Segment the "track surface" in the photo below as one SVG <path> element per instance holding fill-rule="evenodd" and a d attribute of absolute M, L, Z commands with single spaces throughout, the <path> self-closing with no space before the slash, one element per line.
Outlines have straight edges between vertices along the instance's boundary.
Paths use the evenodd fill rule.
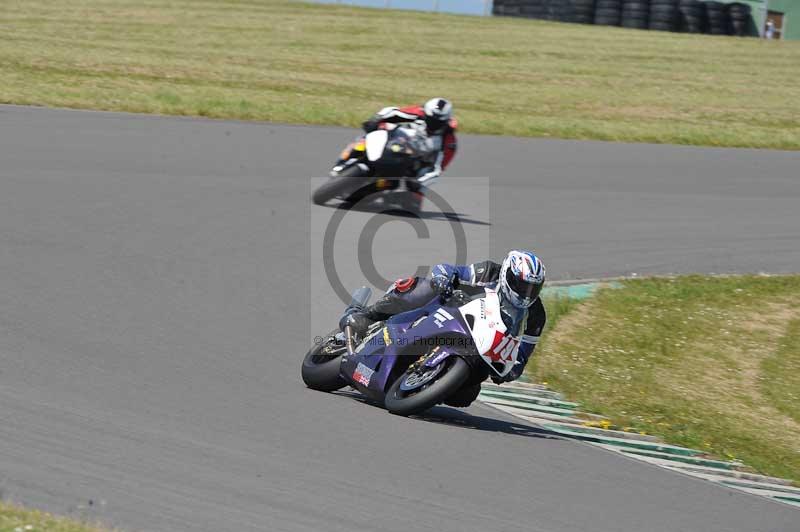
<path fill-rule="evenodd" d="M 547 438 L 481 405 L 464 412 L 439 408 L 426 420 L 399 418 L 349 397 L 311 392 L 299 380 L 299 360 L 308 344 L 306 269 L 308 258 L 308 176 L 322 172 L 351 133 L 347 130 L 0 107 L 0 480 L 5 498 L 134 530 L 407 531 L 744 531 L 796 532 L 800 511 L 629 460 L 578 443 Z M 798 213 L 800 154 L 469 137 L 451 174 L 494 175 L 491 225 L 495 251 L 533 241 L 548 263 L 551 279 L 651 272 L 793 270 L 800 261 Z M 440 189 L 457 208 L 470 204 L 447 179 Z M 316 302 L 334 317 L 339 303 L 328 298 Z"/>

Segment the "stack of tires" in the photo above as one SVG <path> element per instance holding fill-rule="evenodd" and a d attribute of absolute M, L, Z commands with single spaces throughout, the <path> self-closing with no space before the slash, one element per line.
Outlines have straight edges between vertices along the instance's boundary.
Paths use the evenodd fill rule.
<path fill-rule="evenodd" d="M 596 4 L 594 22 L 595 24 L 600 25 L 619 26 L 621 23 L 621 0 L 597 0 Z"/>
<path fill-rule="evenodd" d="M 708 25 L 708 32 L 713 35 L 728 35 L 730 32 L 730 23 L 729 14 L 725 3 L 714 1 L 705 2 Z"/>
<path fill-rule="evenodd" d="M 523 0 L 495 0 L 493 3 L 493 7 L 492 11 L 493 15 L 502 16 L 511 16 L 518 17 L 522 16 L 522 7 L 528 3 Z"/>
<path fill-rule="evenodd" d="M 544 18 L 547 20 L 569 22 L 572 17 L 572 6 L 570 1 L 566 1 L 555 2 L 551 0 L 546 2 L 546 13 Z"/>
<path fill-rule="evenodd" d="M 527 18 L 534 18 L 541 19 L 545 18 L 547 12 L 546 7 L 546 0 L 524 0 L 520 2 L 520 15 Z"/>
<path fill-rule="evenodd" d="M 494 0 L 492 7 L 492 15 L 497 16 L 520 16 L 519 4 L 513 4 L 507 1 L 503 0 Z"/>
<path fill-rule="evenodd" d="M 573 12 L 571 21 L 576 23 L 589 24 L 593 24 L 595 15 L 595 0 L 572 0 Z"/>
<path fill-rule="evenodd" d="M 568 20 L 571 15 L 571 3 L 559 0 L 495 0 L 493 3 L 493 15 L 510 16 L 550 20 Z"/>
<path fill-rule="evenodd" d="M 699 0 L 680 0 L 679 4 L 680 20 L 680 29 L 685 32 L 692 33 L 705 33 L 706 23 L 706 9 L 704 3 Z"/>
<path fill-rule="evenodd" d="M 680 18 L 680 14 L 678 6 L 679 0 L 651 0 L 650 7 L 648 28 L 651 30 L 664 31 L 677 31 Z"/>
<path fill-rule="evenodd" d="M 735 2 L 727 5 L 730 24 L 730 29 L 732 34 L 738 36 L 746 36 L 751 33 L 750 28 L 752 19 L 751 12 L 751 6 L 748 4 Z"/>
<path fill-rule="evenodd" d="M 621 12 L 621 26 L 627 28 L 644 29 L 648 29 L 648 23 L 650 7 L 650 0 L 623 0 Z"/>

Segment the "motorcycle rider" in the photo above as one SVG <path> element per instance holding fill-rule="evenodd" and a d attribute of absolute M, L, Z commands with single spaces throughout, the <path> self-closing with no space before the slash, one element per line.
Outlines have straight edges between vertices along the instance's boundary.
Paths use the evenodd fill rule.
<path fill-rule="evenodd" d="M 545 281 L 545 267 L 541 260 L 531 251 L 511 250 L 501 264 L 488 260 L 468 265 L 437 264 L 432 270 L 430 278 L 412 277 L 395 281 L 381 299 L 367 307 L 348 307 L 339 324 L 342 331 L 349 325 L 355 333 L 361 336 L 373 322 L 386 320 L 393 315 L 424 306 L 439 294 L 450 296 L 455 287 L 450 281 L 455 277 L 458 288 L 468 293 L 477 294 L 488 288 L 497 290 L 500 301 L 502 317 L 508 331 L 519 339 L 517 359 L 517 364 L 505 378 L 492 373 L 494 383 L 509 382 L 519 378 L 537 343 L 546 321 L 546 312 L 539 296 Z M 480 390 L 480 383 L 473 383 L 461 396 L 452 406 L 466 406 L 474 400 Z"/>
<path fill-rule="evenodd" d="M 387 107 L 382 109 L 372 117 L 363 123 L 362 128 L 367 134 L 388 124 L 415 123 L 423 124 L 436 156 L 430 165 L 420 170 L 417 176 L 409 176 L 417 178 L 416 182 L 408 181 L 407 186 L 414 195 L 415 201 L 421 204 L 424 194 L 424 187 L 430 186 L 450 164 L 454 157 L 457 149 L 457 141 L 455 133 L 457 126 L 457 121 L 453 116 L 453 107 L 451 102 L 446 99 L 438 97 L 428 100 L 423 106 Z"/>

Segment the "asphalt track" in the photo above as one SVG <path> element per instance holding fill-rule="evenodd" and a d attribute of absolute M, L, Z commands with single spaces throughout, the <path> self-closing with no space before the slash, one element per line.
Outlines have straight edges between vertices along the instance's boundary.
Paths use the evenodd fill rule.
<path fill-rule="evenodd" d="M 4 498 L 133 530 L 405 531 L 664 532 L 689 531 L 798 532 L 799 510 L 663 470 L 574 442 L 550 438 L 482 406 L 464 412 L 438 407 L 425 419 L 403 419 L 344 395 L 321 394 L 303 388 L 298 361 L 309 344 L 307 272 L 315 213 L 330 216 L 334 209 L 308 206 L 308 177 L 322 172 L 352 132 L 347 130 L 7 107 L 0 108 L 0 487 Z M 466 137 L 450 175 L 492 176 L 488 220 L 458 185 L 456 176 L 443 181 L 439 190 L 474 229 L 491 228 L 491 253 L 516 245 L 534 245 L 547 262 L 551 279 L 659 272 L 793 271 L 800 262 L 799 153 Z M 415 256 L 394 256 L 396 268 L 433 259 L 423 244 Z M 322 295 L 313 302 L 334 318 L 340 302 Z M 409 232 L 403 225 L 383 228 L 382 242 Z"/>

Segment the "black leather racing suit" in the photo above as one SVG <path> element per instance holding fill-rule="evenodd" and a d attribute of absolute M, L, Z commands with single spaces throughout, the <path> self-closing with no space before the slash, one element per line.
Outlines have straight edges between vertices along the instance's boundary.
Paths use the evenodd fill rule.
<path fill-rule="evenodd" d="M 438 264 L 433 268 L 430 278 L 415 277 L 397 280 L 377 302 L 362 309 L 348 309 L 340 323 L 342 330 L 347 323 L 357 332 L 364 332 L 372 322 L 385 320 L 394 315 L 421 307 L 429 303 L 437 294 L 433 287 L 441 278 L 450 279 L 455 272 L 458 277 L 459 288 L 470 295 L 482 292 L 484 287 L 495 289 L 498 282 L 501 265 L 492 261 L 486 261 L 465 265 Z M 530 308 L 521 310 L 502 304 L 504 321 L 509 331 L 513 331 L 520 340 L 517 357 L 518 365 L 502 379 L 493 375 L 494 382 L 507 382 L 515 380 L 521 375 L 538 341 L 546 322 L 546 313 L 540 297 Z"/>

